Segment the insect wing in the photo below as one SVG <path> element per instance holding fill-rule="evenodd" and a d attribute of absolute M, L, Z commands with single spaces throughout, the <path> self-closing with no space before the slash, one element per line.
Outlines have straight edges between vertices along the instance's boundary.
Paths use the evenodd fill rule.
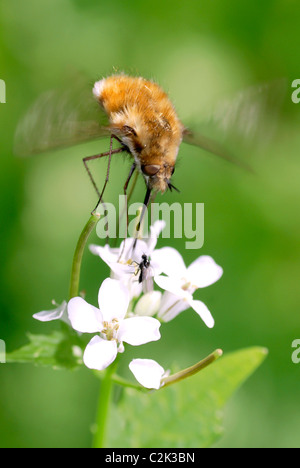
<path fill-rule="evenodd" d="M 15 135 L 14 151 L 17 156 L 28 156 L 81 143 L 102 137 L 110 134 L 109 128 L 108 119 L 104 111 L 94 98 L 92 92 L 93 86 L 80 79 L 81 80 L 71 82 L 68 89 L 55 90 L 46 92 L 39 96 L 18 124 Z"/>
<path fill-rule="evenodd" d="M 215 140 L 199 133 L 199 132 L 195 133 L 185 128 L 183 136 L 183 140 L 184 142 L 201 148 L 206 151 L 224 159 L 229 162 L 239 166 L 247 170 L 248 171 L 252 172 L 252 168 L 248 164 L 243 161 L 239 160 L 234 154 L 234 153 L 227 149 L 226 144 L 222 145 Z"/>
<path fill-rule="evenodd" d="M 142 282 L 143 292 L 145 293 L 153 291 L 153 278 L 155 273 L 152 267 L 150 266 L 146 268 L 143 268 L 142 273 Z"/>
<path fill-rule="evenodd" d="M 249 156 L 252 152 L 268 146 L 278 126 L 280 110 L 285 95 L 286 87 L 286 82 L 283 78 L 270 83 L 251 87 L 238 93 L 229 99 L 221 101 L 214 107 L 202 122 L 196 123 L 192 126 L 187 126 L 183 135 L 183 142 L 190 144 L 195 145 L 228 161 L 243 167 L 248 170 L 252 170 L 248 163 Z M 197 127 L 201 132 L 192 130 Z M 236 156 L 237 154 L 241 155 L 241 159 Z"/>

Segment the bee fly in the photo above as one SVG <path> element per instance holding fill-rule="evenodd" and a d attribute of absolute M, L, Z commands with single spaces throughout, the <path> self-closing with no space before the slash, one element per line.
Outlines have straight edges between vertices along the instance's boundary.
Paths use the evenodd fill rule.
<path fill-rule="evenodd" d="M 94 84 L 93 94 L 108 117 L 111 135 L 111 150 L 109 156 L 113 153 L 112 146 L 112 140 L 116 139 L 122 146 L 115 152 L 128 151 L 132 156 L 134 161 L 124 187 L 124 194 L 135 169 L 141 173 L 145 181 L 147 188 L 140 222 L 149 203 L 152 192 L 159 192 L 163 193 L 168 189 L 176 189 L 171 182 L 171 178 L 174 173 L 176 160 L 184 129 L 167 94 L 155 83 L 140 77 L 135 78 L 124 75 L 119 75 L 102 79 Z M 98 201 L 100 202 L 105 188 L 105 185 Z M 89 159 L 85 158 L 85 164 Z"/>
<path fill-rule="evenodd" d="M 182 142 L 196 145 L 209 152 L 249 169 L 248 165 L 235 159 L 220 144 L 198 133 L 194 134 L 182 124 L 169 97 L 157 83 L 140 77 L 132 77 L 125 74 L 119 74 L 104 78 L 94 83 L 93 91 L 84 89 L 84 94 L 76 88 L 75 80 L 65 93 L 47 93 L 41 96 L 21 121 L 16 132 L 15 152 L 20 155 L 30 155 L 106 136 L 110 137 L 109 150 L 100 154 L 86 157 L 82 160 L 99 198 L 96 208 L 102 201 L 105 189 L 109 180 L 110 167 L 112 155 L 126 152 L 134 159 L 123 188 L 125 196 L 129 183 L 136 170 L 141 174 L 146 184 L 146 193 L 139 226 L 152 196 L 159 192 L 163 193 L 167 190 L 176 189 L 171 181 L 175 168 L 179 148 Z M 259 123 L 259 104 L 257 114 L 253 120 L 254 99 L 251 95 L 251 107 L 247 99 L 240 99 L 233 120 L 233 124 L 247 121 L 247 128 L 252 124 L 262 127 Z M 105 183 L 100 193 L 88 165 L 89 161 L 106 157 L 108 161 Z M 119 148 L 113 148 L 114 139 L 120 144 Z M 251 109 L 252 114 L 247 117 Z"/>

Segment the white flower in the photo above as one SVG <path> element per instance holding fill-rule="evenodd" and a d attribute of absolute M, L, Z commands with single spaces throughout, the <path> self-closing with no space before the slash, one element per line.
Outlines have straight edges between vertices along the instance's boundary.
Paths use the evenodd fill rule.
<path fill-rule="evenodd" d="M 222 269 L 210 256 L 201 256 L 196 260 L 187 268 L 180 254 L 174 248 L 166 247 L 155 252 L 154 256 L 160 256 L 160 264 L 163 272 L 169 276 L 156 276 L 155 281 L 157 285 L 166 291 L 163 295 L 158 316 L 161 319 L 166 322 L 171 320 L 181 312 L 191 307 L 202 319 L 206 325 L 211 329 L 214 325 L 214 320 L 210 312 L 204 303 L 198 300 L 193 300 L 193 294 L 197 289 L 206 287 L 214 283 L 220 279 L 223 273 Z"/>
<path fill-rule="evenodd" d="M 33 318 L 42 322 L 46 322 L 51 321 L 58 320 L 60 319 L 68 323 L 69 323 L 67 315 L 67 302 L 63 300 L 62 304 L 58 305 L 53 301 L 53 304 L 57 306 L 55 309 L 43 311 L 37 313 L 33 315 Z"/>
<path fill-rule="evenodd" d="M 73 328 L 78 331 L 84 333 L 98 333 L 88 344 L 84 353 L 83 360 L 86 366 L 91 369 L 102 370 L 109 366 L 114 360 L 119 352 L 124 352 L 123 341 L 131 345 L 136 346 L 160 339 L 159 326 L 160 328 L 160 322 L 152 317 L 139 317 L 125 318 L 128 309 L 130 298 L 129 293 L 125 285 L 117 280 L 108 278 L 101 285 L 98 296 L 99 309 L 89 304 L 80 297 L 76 297 L 70 300 L 68 306 L 68 312 L 70 321 Z"/>
<path fill-rule="evenodd" d="M 133 359 L 129 365 L 130 370 L 134 375 L 137 381 L 146 388 L 153 389 L 159 389 L 161 385 L 161 378 L 165 375 L 165 371 L 156 361 L 149 359 Z"/>
<path fill-rule="evenodd" d="M 142 281 L 140 281 L 140 270 L 139 266 L 142 262 L 144 257 L 151 259 L 149 269 L 145 278 L 145 283 L 156 275 L 159 275 L 162 271 L 157 257 L 155 261 L 152 261 L 152 255 L 156 246 L 158 237 L 165 226 L 165 222 L 161 221 L 157 221 L 150 228 L 150 234 L 147 240 L 141 239 L 128 238 L 123 241 L 119 248 L 112 248 L 107 245 L 103 246 L 91 245 L 90 250 L 93 254 L 97 255 L 111 268 L 112 277 L 118 279 L 124 283 L 129 289 L 131 298 L 138 297 L 141 293 L 143 288 Z M 150 285 L 146 286 L 147 291 L 152 289 L 153 279 Z"/>
<path fill-rule="evenodd" d="M 141 296 L 141 297 L 138 301 L 134 309 L 134 313 L 135 315 L 144 316 L 152 316 L 156 315 L 159 311 L 161 303 L 162 293 L 159 291 L 151 291 L 147 293 Z"/>

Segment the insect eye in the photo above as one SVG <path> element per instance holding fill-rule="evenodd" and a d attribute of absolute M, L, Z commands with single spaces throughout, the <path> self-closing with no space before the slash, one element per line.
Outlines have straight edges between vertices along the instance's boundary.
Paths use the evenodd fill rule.
<path fill-rule="evenodd" d="M 137 136 L 137 134 L 134 128 L 130 127 L 131 126 L 124 125 L 122 128 L 122 129 L 125 134 L 126 135 L 130 135 L 128 134 L 132 135 Z"/>
<path fill-rule="evenodd" d="M 158 165 L 142 165 L 141 167 L 142 171 L 145 175 L 152 176 L 156 175 L 159 171 L 160 170 L 160 166 Z"/>

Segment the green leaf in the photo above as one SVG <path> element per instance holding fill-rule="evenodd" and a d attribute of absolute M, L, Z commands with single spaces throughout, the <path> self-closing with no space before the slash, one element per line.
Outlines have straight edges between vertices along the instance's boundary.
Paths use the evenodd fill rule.
<path fill-rule="evenodd" d="M 7 354 L 6 358 L 6 362 L 15 363 L 31 363 L 42 366 L 50 366 L 53 368 L 66 368 L 70 369 L 82 364 L 82 352 L 77 337 L 72 336 L 68 336 L 64 333 L 56 331 L 48 335 L 38 335 L 28 334 L 29 343 L 19 349 Z"/>
<path fill-rule="evenodd" d="M 168 387 L 155 391 L 147 393 L 138 392 L 133 389 L 126 389 L 123 394 L 118 406 L 112 405 L 112 416 L 110 420 L 108 447 L 128 447 L 132 448 L 151 447 L 194 448 L 211 446 L 220 436 L 223 430 L 222 423 L 224 405 L 236 390 L 259 366 L 268 354 L 265 348 L 254 347 L 226 355 L 205 369 L 195 375 Z"/>

